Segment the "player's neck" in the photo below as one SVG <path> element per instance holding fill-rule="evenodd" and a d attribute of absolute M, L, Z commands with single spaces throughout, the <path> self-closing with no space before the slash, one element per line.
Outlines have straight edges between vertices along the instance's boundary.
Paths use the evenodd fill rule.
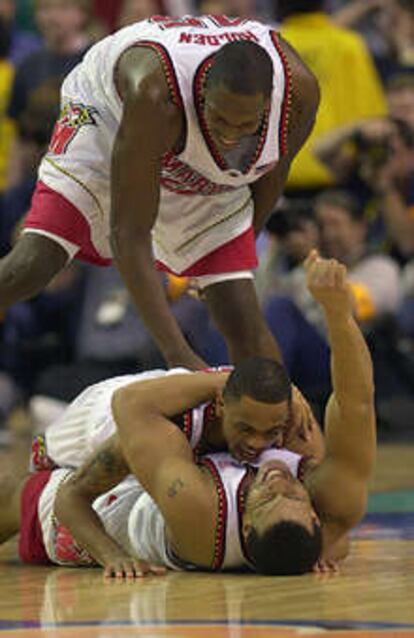
<path fill-rule="evenodd" d="M 206 448 L 213 450 L 222 450 L 226 449 L 226 442 L 223 435 L 221 418 L 214 413 L 213 413 L 207 421 L 204 427 L 203 438 L 203 442 Z"/>

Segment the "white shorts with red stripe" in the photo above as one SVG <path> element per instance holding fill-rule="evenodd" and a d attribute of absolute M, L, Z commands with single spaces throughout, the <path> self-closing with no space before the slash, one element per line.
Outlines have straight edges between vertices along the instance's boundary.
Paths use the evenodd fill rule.
<path fill-rule="evenodd" d="M 93 239 L 93 235 L 90 224 L 80 210 L 61 194 L 39 181 L 32 200 L 31 208 L 25 220 L 24 232 L 31 232 L 46 236 L 60 244 L 68 254 L 68 259 L 76 258 L 102 266 L 109 266 L 112 262 L 112 258 L 104 255 L 99 251 Z M 254 230 L 251 225 L 243 233 L 200 258 L 190 266 L 179 272 L 163 261 L 157 259 L 155 263 L 157 269 L 179 275 L 193 278 L 200 288 L 218 281 L 245 278 L 252 278 L 252 271 L 257 265 Z M 108 256 L 108 251 L 103 252 Z"/>

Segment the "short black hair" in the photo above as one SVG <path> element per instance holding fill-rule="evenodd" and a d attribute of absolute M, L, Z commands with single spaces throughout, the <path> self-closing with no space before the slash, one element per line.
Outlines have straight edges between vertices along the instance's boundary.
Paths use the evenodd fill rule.
<path fill-rule="evenodd" d="M 230 375 L 223 390 L 223 398 L 226 400 L 240 400 L 242 396 L 247 396 L 259 402 L 276 404 L 286 400 L 290 401 L 292 392 L 290 379 L 284 365 L 275 360 L 262 357 L 252 357 L 239 362 Z"/>
<path fill-rule="evenodd" d="M 291 15 L 299 13 L 306 13 L 320 11 L 325 9 L 325 0 L 278 0 L 276 10 L 276 20 L 283 20 Z"/>
<path fill-rule="evenodd" d="M 206 89 L 222 84 L 231 91 L 237 94 L 250 95 L 261 93 L 267 97 L 271 94 L 273 83 L 273 66 L 270 56 L 264 48 L 252 41 L 238 41 L 229 43 L 220 48 L 214 56 L 208 75 Z"/>
<path fill-rule="evenodd" d="M 282 521 L 271 527 L 260 537 L 255 529 L 251 527 L 246 540 L 246 549 L 249 557 L 258 573 L 266 575 L 300 575 L 311 571 L 321 555 L 322 547 L 322 536 L 320 526 L 315 521 L 313 535 L 304 526 L 292 521 Z"/>

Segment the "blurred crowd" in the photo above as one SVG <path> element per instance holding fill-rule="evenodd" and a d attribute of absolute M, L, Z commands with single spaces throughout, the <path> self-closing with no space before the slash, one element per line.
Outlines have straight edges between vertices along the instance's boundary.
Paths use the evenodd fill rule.
<path fill-rule="evenodd" d="M 322 315 L 307 292 L 301 263 L 311 248 L 317 247 L 323 256 L 337 258 L 348 266 L 357 315 L 372 351 L 375 371 L 378 413 L 383 432 L 396 437 L 400 428 L 409 427 L 414 405 L 414 0 L 104 0 L 0 0 L 0 257 L 9 251 L 31 202 L 38 164 L 46 149 L 59 111 L 59 88 L 64 76 L 75 66 L 93 43 L 119 28 L 155 14 L 224 14 L 256 18 L 272 24 L 296 49 L 317 77 L 321 88 L 321 103 L 314 131 L 292 166 L 285 194 L 258 240 L 259 265 L 255 280 L 266 317 L 279 342 L 291 376 L 320 412 L 329 391 L 329 353 Z M 73 263 L 33 300 L 16 304 L 0 320 L 0 438 L 44 428 L 58 411 L 87 385 L 106 377 L 164 365 L 160 354 L 132 306 L 116 269 L 80 264 Z M 213 366 L 227 362 L 225 345 L 210 321 L 202 301 L 192 291 L 190 281 L 167 276 L 163 281 L 175 314 L 193 348 Z"/>

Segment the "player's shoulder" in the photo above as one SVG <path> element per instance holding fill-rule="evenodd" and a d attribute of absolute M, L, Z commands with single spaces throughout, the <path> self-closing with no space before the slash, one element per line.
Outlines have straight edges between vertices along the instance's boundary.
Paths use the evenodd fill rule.
<path fill-rule="evenodd" d="M 285 40 L 279 35 L 280 48 L 287 64 L 290 85 L 289 89 L 288 144 L 292 157 L 296 154 L 306 140 L 312 129 L 316 116 L 320 100 L 320 90 L 318 81 L 315 75 L 303 60 L 295 49 Z"/>
<path fill-rule="evenodd" d="M 145 95 L 156 100 L 169 97 L 169 87 L 159 57 L 156 52 L 149 47 L 143 46 L 132 46 L 125 50 L 119 59 L 116 74 L 118 89 L 123 99 L 140 95 Z"/>

